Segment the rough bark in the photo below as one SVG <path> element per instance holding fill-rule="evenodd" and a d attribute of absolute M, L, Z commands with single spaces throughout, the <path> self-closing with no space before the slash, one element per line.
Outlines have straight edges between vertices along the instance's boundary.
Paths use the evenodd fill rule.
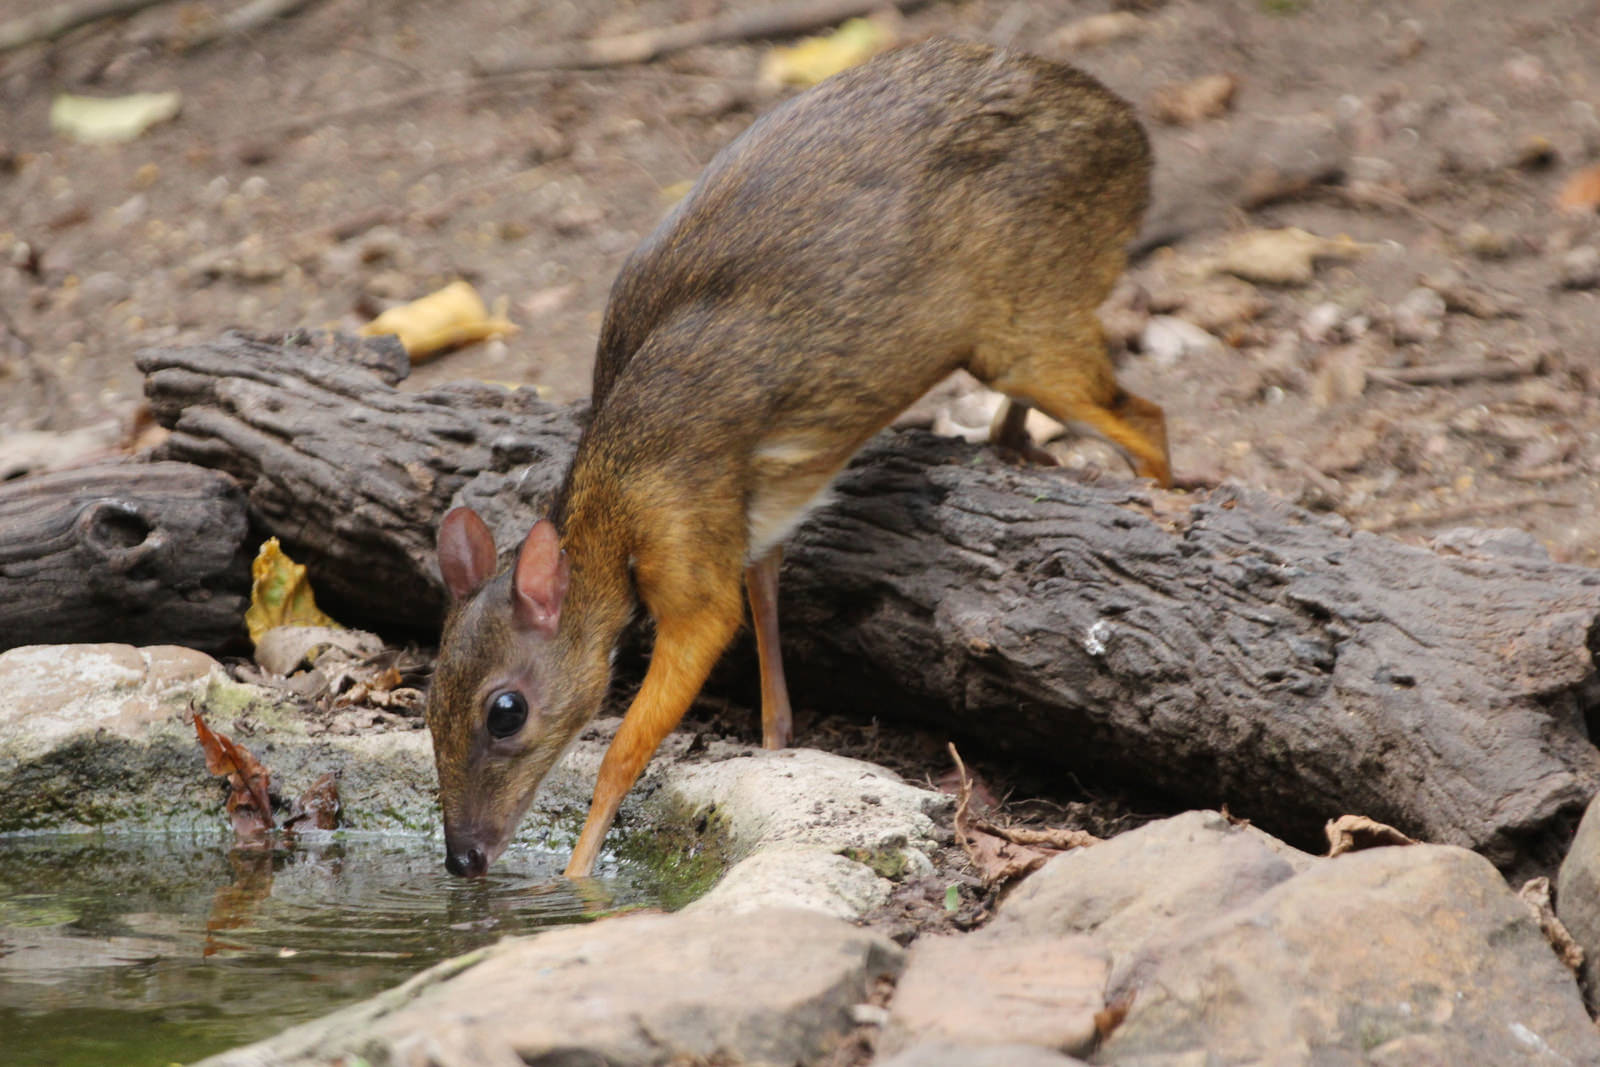
<path fill-rule="evenodd" d="M 224 470 L 244 484 L 252 515 L 314 573 L 319 600 L 342 621 L 387 630 L 437 626 L 445 600 L 433 558 L 433 535 L 438 519 L 471 478 L 502 476 L 504 494 L 540 508 L 568 463 L 579 430 L 572 410 L 539 401 L 531 390 L 515 391 L 474 383 L 416 394 L 392 388 L 408 372 L 405 354 L 392 337 L 364 341 L 317 332 L 258 339 L 230 333 L 215 343 L 184 348 L 147 350 L 138 355 L 153 413 L 172 433 L 159 456 Z"/>
<path fill-rule="evenodd" d="M 1187 803 L 1218 803 L 1302 842 L 1318 835 L 1322 820 L 1355 810 L 1427 840 L 1469 845 L 1506 868 L 1550 867 L 1600 780 L 1600 755 L 1587 739 L 1600 608 L 1600 572 L 1553 563 L 1515 538 L 1458 538 L 1455 549 L 1431 551 L 1365 533 L 1252 492 L 1228 488 L 1190 496 L 1077 485 L 1059 471 L 1007 469 L 984 450 L 918 433 L 900 433 L 871 445 L 837 484 L 836 503 L 816 513 L 792 542 L 784 573 L 785 647 L 792 685 L 808 699 L 910 718 L 1094 781 L 1128 782 Z M 430 546 L 436 518 L 454 500 L 484 509 L 505 547 L 525 528 L 564 469 L 579 427 L 573 414 L 519 393 L 479 386 L 404 395 L 371 371 L 329 361 L 375 350 L 301 336 L 277 344 L 230 338 L 216 345 L 143 353 L 148 395 L 173 434 L 165 455 L 219 467 L 244 481 L 258 518 L 308 557 L 320 589 L 334 589 L 368 618 L 426 626 L 437 618 L 440 594 Z"/>
<path fill-rule="evenodd" d="M 1191 804 L 1221 805 L 1305 844 L 1319 838 L 1323 821 L 1345 812 L 1366 813 L 1423 839 L 1477 848 L 1503 868 L 1557 864 L 1587 799 L 1600 785 L 1600 756 L 1587 735 L 1596 684 L 1592 651 L 1600 639 L 1600 572 L 1551 562 L 1519 538 L 1460 538 L 1460 549 L 1432 551 L 1352 529 L 1337 517 L 1318 517 L 1263 494 L 1230 487 L 1191 496 L 1077 486 L 1057 472 L 1007 469 L 974 458 L 969 448 L 924 435 L 905 434 L 867 449 L 837 486 L 838 501 L 802 528 L 787 553 L 784 646 L 799 667 L 791 676 L 857 685 L 862 706 L 900 707 L 1018 755 L 1048 758 L 1063 770 L 1161 791 Z"/>
<path fill-rule="evenodd" d="M 33 643 L 131 641 L 147 645 L 172 643 L 216 652 L 242 637 L 242 619 L 250 583 L 246 507 L 239 485 L 223 474 L 180 463 L 108 463 L 0 484 L 0 650 Z"/>

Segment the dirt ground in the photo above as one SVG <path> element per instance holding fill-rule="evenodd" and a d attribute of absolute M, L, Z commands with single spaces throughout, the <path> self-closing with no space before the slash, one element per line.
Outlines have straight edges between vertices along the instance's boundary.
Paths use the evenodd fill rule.
<path fill-rule="evenodd" d="M 1600 563 L 1600 228 L 1600 185 L 1564 209 L 1557 198 L 1600 157 L 1600 25 L 1584 0 L 1414 0 L 1161 0 L 1073 3 L 972 2 L 911 5 L 897 26 L 903 41 L 940 33 L 1009 43 L 1080 64 L 1136 103 L 1150 126 L 1158 163 L 1150 222 L 1125 282 L 1103 312 L 1129 387 L 1166 407 L 1177 474 L 1198 484 L 1235 479 L 1390 535 L 1422 540 L 1459 525 L 1520 526 L 1565 561 Z M 87 428 L 108 444 L 132 418 L 142 386 L 132 358 L 141 347 L 209 339 L 230 326 L 262 333 L 298 325 L 356 327 L 384 308 L 465 277 L 521 329 L 418 367 L 416 387 L 468 376 L 539 385 L 560 401 L 584 395 L 605 295 L 619 263 L 717 149 L 789 92 L 758 81 L 770 40 L 707 45 L 619 68 L 477 78 L 473 65 L 513 47 L 616 34 L 710 17 L 736 6 L 705 0 L 604 3 L 315 0 L 271 26 L 192 49 L 181 45 L 237 3 L 172 1 L 0 57 L 0 479 L 76 454 L 27 432 Z M 77 145 L 50 130 L 50 102 L 62 90 L 102 96 L 178 89 L 183 112 L 127 145 Z M 1239 242 L 1291 226 L 1316 237 L 1319 257 L 1300 275 Z M 1171 89 L 1217 74 L 1234 79 L 1228 104 L 1211 116 L 1181 113 L 1195 100 Z M 1106 446 L 1077 441 L 1060 449 L 1082 476 L 1127 474 Z M 0 1 L 0 22 L 31 5 Z M 1086 26 L 1124 33 L 1092 44 Z"/>
<path fill-rule="evenodd" d="M 1600 155 L 1600 26 L 1583 0 L 1414 0 L 1222 0 L 1119 3 L 1129 35 L 1094 45 L 1072 43 L 1105 4 L 1004 2 L 916 5 L 899 25 L 903 40 L 941 33 L 1006 41 L 1080 64 L 1141 106 L 1160 160 L 1147 246 L 1105 314 L 1112 334 L 1127 341 L 1126 384 L 1166 406 L 1179 476 L 1241 480 L 1394 535 L 1424 537 L 1461 524 L 1519 525 L 1565 560 L 1597 562 L 1600 290 L 1600 217 L 1555 206 L 1565 184 Z M 544 386 L 558 400 L 584 395 L 600 315 L 615 268 L 713 153 L 786 92 L 757 83 L 766 40 L 701 46 L 647 64 L 481 80 L 472 65 L 508 47 L 625 32 L 712 16 L 732 6 L 706 0 L 590 4 L 319 0 L 269 27 L 185 51 L 177 45 L 233 3 L 169 3 L 0 56 L 0 447 L 19 430 L 61 430 L 126 419 L 140 392 L 132 357 L 140 347 L 206 338 L 231 325 L 262 332 L 301 324 L 356 327 L 384 307 L 466 277 L 491 301 L 504 297 L 521 332 L 419 367 L 418 386 L 465 376 Z M 80 146 L 51 133 L 47 114 L 57 91 L 103 95 L 177 89 L 183 113 L 125 146 Z M 1241 234 L 1286 226 L 1357 243 L 1322 259 L 1305 283 L 1255 284 L 1214 268 Z M 1163 121 L 1165 87 L 1220 73 L 1237 79 L 1230 107 L 1217 117 Z M 1068 461 L 1123 473 L 1114 456 L 1091 445 Z"/>

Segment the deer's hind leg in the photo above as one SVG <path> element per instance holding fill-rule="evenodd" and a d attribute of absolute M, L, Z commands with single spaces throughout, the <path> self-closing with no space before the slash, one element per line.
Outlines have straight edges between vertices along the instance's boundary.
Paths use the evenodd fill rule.
<path fill-rule="evenodd" d="M 1098 317 L 1090 310 L 1061 320 L 1053 316 L 1014 313 L 1004 327 L 979 340 L 968 367 L 977 378 L 1019 403 L 1036 407 L 1059 421 L 1080 423 L 1099 433 L 1128 454 L 1137 473 L 1170 487 L 1171 471 L 1164 417 L 1161 407 L 1118 386 Z M 996 422 L 996 432 L 1020 428 L 1021 415 L 1007 409 Z"/>

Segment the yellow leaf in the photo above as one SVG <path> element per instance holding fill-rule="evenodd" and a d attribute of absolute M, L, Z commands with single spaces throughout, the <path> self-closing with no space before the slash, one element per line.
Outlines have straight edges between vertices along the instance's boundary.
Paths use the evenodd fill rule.
<path fill-rule="evenodd" d="M 774 48 L 766 57 L 762 65 L 761 80 L 770 85 L 813 85 L 834 74 L 859 64 L 891 46 L 896 38 L 892 26 L 883 20 L 871 18 L 854 18 L 845 22 L 834 32 L 825 36 L 808 38 L 792 46 Z"/>
<path fill-rule="evenodd" d="M 498 314 L 491 316 L 482 299 L 474 288 L 466 281 L 456 281 L 429 295 L 385 311 L 358 331 L 364 336 L 396 334 L 414 363 L 440 351 L 495 336 L 515 333 L 517 327 L 504 317 L 503 308 L 496 307 Z"/>
<path fill-rule="evenodd" d="M 177 116 L 181 106 L 181 94 L 174 91 L 161 93 L 143 93 L 111 98 L 98 98 L 59 93 L 53 100 L 50 115 L 50 125 L 58 132 L 82 143 L 111 143 L 131 141 L 151 126 Z"/>
<path fill-rule="evenodd" d="M 1325 259 L 1354 259 L 1372 248 L 1344 236 L 1334 239 L 1327 239 L 1296 228 L 1266 230 L 1253 230 L 1234 236 L 1208 265 L 1211 271 L 1230 273 L 1255 283 L 1289 286 L 1304 285 L 1313 280 L 1316 262 Z"/>
<path fill-rule="evenodd" d="M 304 566 L 296 563 L 281 551 L 278 540 L 274 537 L 264 543 L 252 564 L 253 581 L 250 604 L 245 616 L 248 631 L 253 644 L 257 644 L 268 630 L 278 626 L 289 625 L 339 627 L 337 623 L 317 608 Z"/>

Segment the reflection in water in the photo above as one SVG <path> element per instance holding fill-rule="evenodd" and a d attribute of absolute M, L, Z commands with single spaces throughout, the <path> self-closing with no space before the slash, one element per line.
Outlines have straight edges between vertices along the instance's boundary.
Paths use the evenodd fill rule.
<path fill-rule="evenodd" d="M 7 1065 L 160 1064 L 185 1061 L 259 1038 L 397 984 L 432 963 L 514 934 L 586 919 L 609 909 L 657 902 L 673 893 L 641 872 L 622 870 L 579 884 L 558 877 L 566 855 L 513 850 L 487 879 L 468 882 L 445 873 L 434 840 L 386 837 L 327 839 L 274 849 L 230 850 L 225 839 L 212 837 L 53 835 L 0 838 L 0 1057 Z"/>

